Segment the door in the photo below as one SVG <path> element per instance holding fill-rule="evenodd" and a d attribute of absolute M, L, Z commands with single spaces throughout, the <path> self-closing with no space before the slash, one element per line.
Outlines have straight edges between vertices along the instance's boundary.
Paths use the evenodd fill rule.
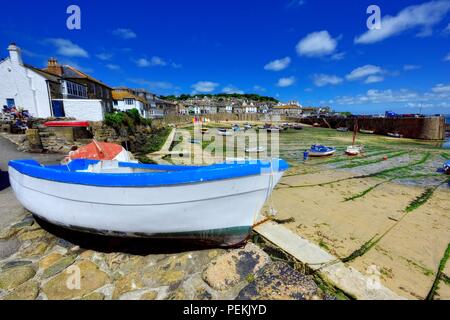
<path fill-rule="evenodd" d="M 52 104 L 53 116 L 59 118 L 65 117 L 64 107 L 63 105 L 63 101 L 52 101 Z"/>
<path fill-rule="evenodd" d="M 14 106 L 15 106 L 15 100 L 13 99 L 6 99 L 7 106 L 10 108 Z"/>

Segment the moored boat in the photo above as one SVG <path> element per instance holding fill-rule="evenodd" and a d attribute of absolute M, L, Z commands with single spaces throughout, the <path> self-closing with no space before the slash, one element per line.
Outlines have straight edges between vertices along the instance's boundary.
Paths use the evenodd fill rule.
<path fill-rule="evenodd" d="M 386 134 L 390 137 L 397 138 L 403 138 L 403 135 L 402 135 L 398 133 L 388 133 Z"/>
<path fill-rule="evenodd" d="M 246 240 L 249 235 L 259 212 L 275 186 L 288 166 L 286 162 L 278 159 L 266 162 L 254 161 L 227 163 L 201 167 L 191 166 L 149 165 L 111 161 L 76 159 L 65 165 L 44 166 L 34 160 L 15 160 L 9 162 L 9 175 L 12 188 L 17 198 L 22 205 L 38 217 L 51 223 L 75 230 L 114 236 L 161 238 L 190 239 L 227 246 L 238 244 Z"/>
<path fill-rule="evenodd" d="M 334 154 L 336 152 L 336 148 L 327 146 L 319 145 L 312 145 L 309 151 L 309 156 L 316 157 L 326 156 L 330 156 Z"/>
<path fill-rule="evenodd" d="M 360 131 L 358 132 L 365 134 L 374 134 L 374 130 L 370 130 L 360 129 Z"/>
<path fill-rule="evenodd" d="M 132 162 L 132 157 L 130 157 L 130 153 L 120 145 L 118 144 L 103 142 L 99 142 L 93 139 L 92 143 L 85 145 L 81 147 L 77 148 L 69 153 L 64 162 L 69 162 L 76 159 L 106 160 L 115 160 L 125 162 Z"/>
<path fill-rule="evenodd" d="M 261 153 L 267 150 L 264 147 L 260 146 L 261 147 L 247 148 L 246 147 L 245 152 L 248 153 Z"/>
<path fill-rule="evenodd" d="M 218 134 L 222 136 L 231 136 L 232 134 L 232 132 L 225 128 L 222 128 L 218 129 Z"/>
<path fill-rule="evenodd" d="M 338 127 L 336 130 L 340 132 L 347 132 L 350 130 L 346 127 Z"/>
<path fill-rule="evenodd" d="M 364 147 L 360 146 L 352 145 L 353 146 L 348 146 L 345 153 L 348 155 L 353 156 L 359 155 L 362 152 L 363 148 Z"/>
<path fill-rule="evenodd" d="M 444 173 L 448 174 L 449 176 L 450 174 L 450 160 L 449 160 L 445 162 L 443 166 Z"/>

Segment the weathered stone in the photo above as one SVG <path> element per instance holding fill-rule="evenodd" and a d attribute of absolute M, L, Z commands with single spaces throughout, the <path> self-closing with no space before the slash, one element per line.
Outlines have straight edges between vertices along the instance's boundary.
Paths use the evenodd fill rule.
<path fill-rule="evenodd" d="M 80 254 L 80 258 L 83 259 L 84 259 L 88 260 L 92 258 L 95 252 L 92 250 L 87 250 L 85 251 Z"/>
<path fill-rule="evenodd" d="M 62 254 L 54 252 L 41 259 L 39 262 L 39 268 L 44 269 L 46 269 L 57 261 L 62 258 Z"/>
<path fill-rule="evenodd" d="M 44 242 L 37 242 L 20 252 L 20 256 L 23 257 L 35 257 L 44 254 L 48 247 L 48 244 Z"/>
<path fill-rule="evenodd" d="M 202 277 L 206 283 L 216 290 L 225 290 L 230 288 L 245 280 L 248 276 L 256 273 L 270 261 L 270 259 L 267 254 L 254 244 L 248 243 L 245 248 L 231 251 L 214 259 L 203 273 Z"/>
<path fill-rule="evenodd" d="M 13 291 L 4 297 L 4 300 L 35 300 L 38 295 L 39 291 L 39 286 L 38 282 L 32 280 L 27 282 L 26 282 L 19 286 Z"/>
<path fill-rule="evenodd" d="M 20 242 L 16 239 L 11 239 L 9 240 L 5 240 L 7 241 L 0 240 L 0 259 L 3 259 L 10 256 L 16 252 L 20 247 Z"/>
<path fill-rule="evenodd" d="M 135 272 L 123 276 L 114 283 L 115 287 L 113 294 L 112 299 L 117 299 L 123 294 L 127 292 L 132 291 L 143 288 L 145 286 L 144 285 L 139 274 Z"/>
<path fill-rule="evenodd" d="M 33 278 L 36 272 L 31 266 L 19 266 L 21 267 L 10 268 L 0 273 L 0 289 L 5 289 L 7 290 L 15 288 L 32 278 Z"/>
<path fill-rule="evenodd" d="M 44 271 L 42 275 L 43 278 L 48 278 L 52 276 L 57 274 L 69 266 L 73 264 L 77 257 L 77 255 L 72 255 L 70 256 L 64 257 L 60 259 L 51 265 L 46 269 Z"/>
<path fill-rule="evenodd" d="M 147 292 L 141 295 L 140 300 L 156 300 L 156 299 L 158 295 L 159 294 L 155 291 L 150 291 L 148 292 Z"/>
<path fill-rule="evenodd" d="M 12 226 L 11 228 L 16 229 L 21 229 L 23 228 L 32 226 L 34 223 L 35 222 L 33 217 L 31 216 L 27 216 L 20 222 Z"/>
<path fill-rule="evenodd" d="M 59 246 L 70 250 L 71 249 L 76 246 L 74 244 L 68 241 L 61 238 L 60 238 L 56 241 L 56 245 L 58 245 Z"/>
<path fill-rule="evenodd" d="M 166 300 L 186 300 L 186 296 L 185 292 L 183 288 L 177 288 L 176 290 L 168 294 L 168 295 L 166 298 Z"/>
<path fill-rule="evenodd" d="M 34 262 L 26 260 L 25 260 L 17 260 L 13 261 L 10 261 L 6 263 L 2 266 L 2 270 L 5 270 L 11 268 L 22 266 L 30 265 Z"/>
<path fill-rule="evenodd" d="M 47 234 L 47 232 L 45 230 L 41 229 L 36 229 L 38 230 L 28 231 L 23 233 L 19 235 L 19 239 L 23 241 L 29 240 L 33 240 L 45 237 Z"/>
<path fill-rule="evenodd" d="M 79 289 L 75 288 L 71 288 L 66 284 L 71 283 L 74 273 L 62 272 L 53 278 L 45 284 L 42 290 L 50 300 L 60 300 L 80 298 L 92 292 L 105 285 L 109 282 L 109 278 L 107 274 L 99 269 L 95 264 L 89 261 L 83 260 L 74 265 L 80 269 L 80 278 L 81 276 Z"/>
<path fill-rule="evenodd" d="M 104 259 L 108 268 L 112 271 L 120 270 L 126 272 L 130 272 L 140 270 L 145 266 L 146 262 L 146 258 L 141 256 L 135 256 L 127 254 L 119 253 L 114 253 L 110 254 L 106 254 Z"/>
<path fill-rule="evenodd" d="M 236 299 L 241 300 L 314 300 L 323 299 L 323 294 L 311 277 L 300 273 L 292 268 L 287 264 L 283 262 L 275 262 L 277 263 L 272 263 L 263 268 L 256 278 L 241 291 Z"/>
<path fill-rule="evenodd" d="M 165 270 L 157 269 L 150 272 L 144 272 L 143 278 L 146 284 L 150 286 L 175 286 L 181 282 L 185 276 L 184 272 L 180 270 Z"/>
<path fill-rule="evenodd" d="M 93 293 L 86 295 L 81 298 L 81 300 L 103 300 L 105 299 L 105 295 L 103 293 L 97 292 L 93 292 Z"/>

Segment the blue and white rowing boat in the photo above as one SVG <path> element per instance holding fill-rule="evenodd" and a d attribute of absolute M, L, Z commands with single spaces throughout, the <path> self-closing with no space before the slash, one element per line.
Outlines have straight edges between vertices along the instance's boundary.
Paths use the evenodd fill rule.
<path fill-rule="evenodd" d="M 332 155 L 336 152 L 336 148 L 332 147 L 325 146 L 321 145 L 312 145 L 311 149 L 309 151 L 309 156 L 315 157 L 328 156 Z"/>
<path fill-rule="evenodd" d="M 154 165 L 81 159 L 76 159 L 65 165 L 43 166 L 33 160 L 15 160 L 9 162 L 9 175 L 12 187 L 17 198 L 24 207 L 40 218 L 54 224 L 76 230 L 115 236 L 191 239 L 227 246 L 241 243 L 247 239 L 261 209 L 288 166 L 284 160 L 235 162 L 230 164 L 218 164 L 204 167 L 188 166 Z"/>

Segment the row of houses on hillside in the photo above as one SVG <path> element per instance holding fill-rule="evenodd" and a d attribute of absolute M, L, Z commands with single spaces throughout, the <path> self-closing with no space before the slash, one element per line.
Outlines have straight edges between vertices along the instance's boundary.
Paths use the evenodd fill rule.
<path fill-rule="evenodd" d="M 161 117 L 165 114 L 177 112 L 173 103 L 160 99 L 155 95 L 144 89 L 114 88 L 70 65 L 62 65 L 54 58 L 49 58 L 46 68 L 38 68 L 23 62 L 20 48 L 13 42 L 8 48 L 9 56 L 0 61 L 0 106 L 14 107 L 28 110 L 29 114 L 37 118 L 60 117 L 72 117 L 80 120 L 101 121 L 106 113 L 115 110 L 127 110 L 137 108 L 142 116 L 148 118 L 154 118 Z"/>

